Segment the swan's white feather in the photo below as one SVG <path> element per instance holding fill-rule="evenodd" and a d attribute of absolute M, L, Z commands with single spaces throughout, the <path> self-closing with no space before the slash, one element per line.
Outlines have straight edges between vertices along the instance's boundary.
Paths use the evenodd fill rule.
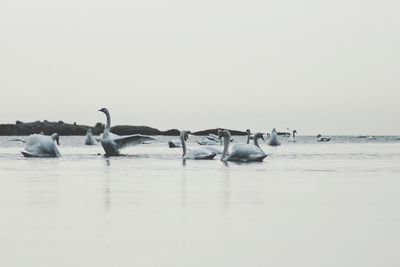
<path fill-rule="evenodd" d="M 151 142 L 157 141 L 156 139 L 148 136 L 137 134 L 133 134 L 135 135 L 123 136 L 118 136 L 118 137 L 114 139 L 114 141 L 119 149 L 121 149 L 125 147 L 134 145 L 145 144 Z"/>
<path fill-rule="evenodd" d="M 217 154 L 205 148 L 198 148 L 196 149 L 192 149 L 188 151 L 187 152 L 183 158 L 184 159 L 192 159 L 196 160 L 203 159 L 210 159 L 214 157 Z"/>
<path fill-rule="evenodd" d="M 20 152 L 25 156 L 36 157 L 57 157 L 61 156 L 56 144 L 53 139 L 49 136 L 47 136 L 39 134 L 30 135 L 26 142 L 25 150 Z"/>
<path fill-rule="evenodd" d="M 226 159 L 228 161 L 251 162 L 249 161 L 262 161 L 267 155 L 259 148 L 254 145 L 248 144 L 242 144 L 234 147 Z"/>

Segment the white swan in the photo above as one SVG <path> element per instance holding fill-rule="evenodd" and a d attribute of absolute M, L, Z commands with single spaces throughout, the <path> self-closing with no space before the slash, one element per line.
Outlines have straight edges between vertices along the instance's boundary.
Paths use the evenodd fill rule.
<path fill-rule="evenodd" d="M 91 129 L 88 129 L 88 130 L 85 136 L 85 145 L 93 145 L 95 144 L 95 140 L 92 133 Z"/>
<path fill-rule="evenodd" d="M 246 130 L 247 138 L 247 144 L 250 144 L 250 140 L 255 138 L 253 137 L 255 136 L 252 136 L 250 129 L 248 129 Z"/>
<path fill-rule="evenodd" d="M 224 150 L 221 159 L 223 161 L 247 162 L 258 162 L 262 161 L 267 156 L 258 146 L 249 144 L 241 144 L 234 147 L 230 153 L 229 150 L 229 145 L 231 136 L 230 131 L 224 130 L 220 132 L 219 137 L 225 139 L 223 140 L 224 146 Z M 261 137 L 257 134 L 254 138 L 256 144 L 258 145 L 258 138 L 263 138 L 261 133 Z M 229 151 L 229 156 L 228 154 Z"/>
<path fill-rule="evenodd" d="M 269 140 L 268 145 L 273 146 L 277 146 L 281 145 L 281 144 L 278 139 L 278 135 L 276 130 L 277 129 L 273 128 L 270 135 L 270 142 Z"/>
<path fill-rule="evenodd" d="M 320 134 L 318 135 L 317 136 L 317 141 L 320 142 L 329 142 L 331 139 L 331 137 L 324 137 Z"/>
<path fill-rule="evenodd" d="M 216 140 L 213 140 L 213 138 L 208 136 L 205 136 L 201 138 L 200 141 L 196 142 L 200 145 L 220 145 L 220 142 Z"/>
<path fill-rule="evenodd" d="M 61 155 L 57 147 L 56 142 L 59 146 L 59 136 L 56 132 L 50 136 L 40 134 L 36 134 L 30 135 L 26 141 L 26 145 L 24 149 L 21 153 L 26 157 L 57 157 L 61 156 Z"/>
<path fill-rule="evenodd" d="M 181 131 L 180 135 L 183 151 L 182 159 L 186 160 L 189 159 L 194 160 L 198 160 L 213 159 L 216 155 L 217 154 L 213 152 L 208 149 L 204 148 L 193 149 L 188 151 L 186 147 L 186 142 L 185 142 L 188 138 L 188 136 L 189 132 L 185 131 Z"/>
<path fill-rule="evenodd" d="M 295 130 L 293 130 L 292 135 L 292 139 L 293 137 L 292 142 L 296 142 L 296 137 L 297 131 Z"/>
<path fill-rule="evenodd" d="M 214 146 L 205 146 L 201 147 L 215 153 L 216 154 L 222 154 L 223 150 L 218 147 L 213 145 Z"/>
<path fill-rule="evenodd" d="M 149 141 L 156 141 L 156 139 L 148 136 L 137 134 L 125 136 L 121 136 L 114 134 L 110 132 L 111 125 L 111 121 L 110 114 L 107 108 L 103 108 L 98 111 L 105 113 L 107 120 L 106 125 L 101 138 L 101 143 L 104 150 L 108 156 L 114 156 L 119 155 L 119 151 L 125 147 L 133 145 L 143 144 Z"/>

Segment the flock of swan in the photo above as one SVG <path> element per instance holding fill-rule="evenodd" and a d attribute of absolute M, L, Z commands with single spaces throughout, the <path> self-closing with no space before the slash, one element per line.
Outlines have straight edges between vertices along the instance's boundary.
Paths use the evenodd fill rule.
<path fill-rule="evenodd" d="M 170 147 L 181 147 L 183 151 L 182 159 L 187 160 L 209 160 L 214 159 L 217 155 L 221 155 L 221 161 L 248 162 L 259 162 L 264 160 L 268 156 L 261 148 L 258 142 L 259 138 L 265 141 L 263 133 L 251 134 L 250 130 L 247 130 L 247 143 L 241 143 L 233 145 L 232 149 L 229 149 L 230 144 L 233 140 L 231 134 L 228 130 L 220 129 L 217 135 L 210 134 L 204 137 L 197 143 L 203 147 L 188 149 L 186 142 L 189 137 L 190 131 L 181 131 L 179 140 L 172 140 L 168 143 Z M 157 142 L 158 140 L 149 136 L 138 134 L 123 136 L 116 135 L 110 131 L 111 127 L 111 118 L 109 110 L 105 108 L 98 110 L 106 115 L 106 124 L 102 134 L 97 141 L 89 128 L 85 138 L 85 145 L 93 145 L 99 140 L 107 156 L 118 156 L 123 148 L 134 145 Z M 21 153 L 27 157 L 59 157 L 61 154 L 56 146 L 59 145 L 59 135 L 55 133 L 49 137 L 43 134 L 36 134 L 30 135 L 26 141 L 18 139 L 18 141 L 23 141 L 26 145 L 24 149 Z M 266 134 L 269 140 L 268 145 L 273 146 L 279 146 L 278 132 L 274 128 L 270 134 Z M 318 141 L 325 142 L 330 141 L 329 137 L 318 136 Z M 296 130 L 292 132 L 293 141 L 296 141 Z M 223 145 L 223 150 L 219 149 L 216 145 Z"/>

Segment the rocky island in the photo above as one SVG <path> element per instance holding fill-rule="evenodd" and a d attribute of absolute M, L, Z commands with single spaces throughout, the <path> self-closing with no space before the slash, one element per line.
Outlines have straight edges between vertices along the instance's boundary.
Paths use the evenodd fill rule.
<path fill-rule="evenodd" d="M 38 121 L 25 123 L 17 120 L 15 124 L 0 124 L 0 136 L 24 136 L 37 133 L 43 133 L 46 135 L 50 135 L 53 133 L 66 136 L 71 135 L 85 135 L 89 128 L 95 136 L 102 133 L 104 129 L 104 124 L 98 122 L 95 126 L 80 125 L 75 122 L 73 123 L 64 123 L 63 121 L 53 122 L 45 120 L 43 121 Z M 139 134 L 148 135 L 153 135 L 176 136 L 180 134 L 179 130 L 173 129 L 162 131 L 158 129 L 146 126 L 117 125 L 110 128 L 114 134 L 123 135 Z M 200 135 L 217 134 L 218 129 L 210 129 L 206 130 L 193 132 L 194 135 Z M 244 135 L 247 133 L 241 131 L 231 130 L 232 135 Z"/>

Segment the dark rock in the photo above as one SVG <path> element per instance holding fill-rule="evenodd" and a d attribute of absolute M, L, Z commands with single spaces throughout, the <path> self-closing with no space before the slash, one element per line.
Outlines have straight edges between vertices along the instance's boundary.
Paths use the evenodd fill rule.
<path fill-rule="evenodd" d="M 217 135 L 218 134 L 218 130 L 223 128 L 215 128 L 217 129 L 212 129 L 204 130 L 191 133 L 194 135 L 198 135 L 203 136 L 211 134 Z M 227 129 L 230 131 L 231 135 L 234 135 L 243 136 L 248 134 L 244 131 L 233 130 Z"/>
<path fill-rule="evenodd" d="M 51 135 L 51 134 L 56 132 L 60 135 L 85 135 L 89 128 L 94 135 L 98 135 L 102 133 L 104 129 L 104 124 L 98 122 L 94 127 L 90 127 L 85 125 L 71 124 L 58 121 L 59 122 L 50 122 L 46 120 L 42 122 L 40 121 L 25 123 L 17 121 L 16 124 L 0 124 L 0 135 L 3 136 L 19 135 L 20 136 L 29 135 L 42 132 L 47 135 Z M 116 134 L 123 135 L 135 134 L 152 135 L 179 135 L 179 131 L 175 129 L 165 131 L 161 131 L 157 129 L 145 126 L 127 126 L 124 125 L 120 126 L 115 126 L 111 128 L 111 131 Z"/>

